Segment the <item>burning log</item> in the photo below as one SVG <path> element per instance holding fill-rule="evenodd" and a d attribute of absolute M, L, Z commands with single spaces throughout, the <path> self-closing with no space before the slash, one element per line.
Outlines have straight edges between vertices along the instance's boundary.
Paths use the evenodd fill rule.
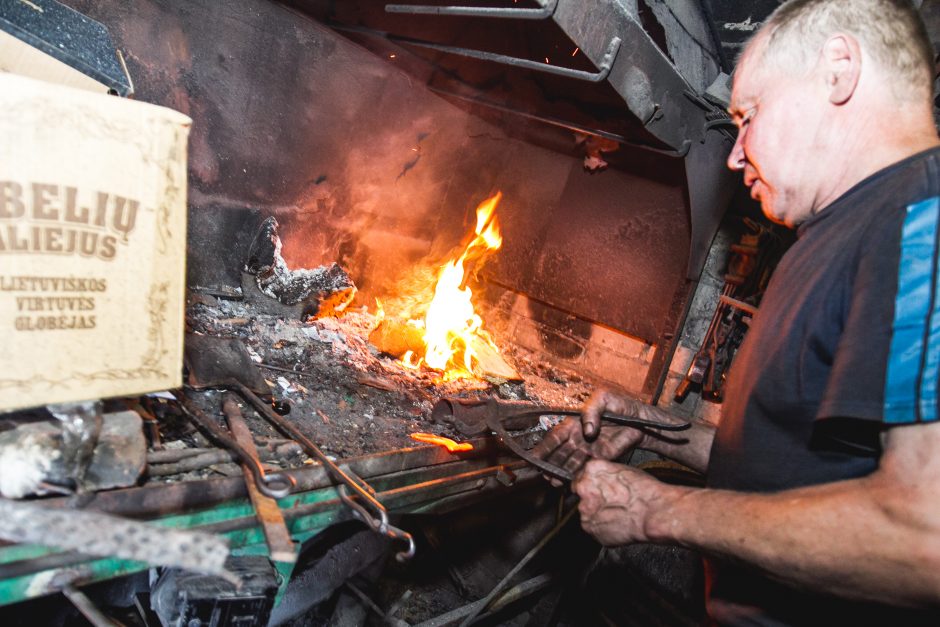
<path fill-rule="evenodd" d="M 492 383 L 519 382 L 523 380 L 522 376 L 487 342 L 474 336 L 471 341 L 471 347 L 473 351 L 474 367 L 474 373 Z"/>
<path fill-rule="evenodd" d="M 262 224 L 252 243 L 242 274 L 242 288 L 245 298 L 263 313 L 301 318 L 316 318 L 341 314 L 353 299 L 356 293 L 356 287 L 347 273 L 336 263 L 312 269 L 290 270 L 281 254 L 282 244 L 278 234 L 278 223 L 274 217 L 269 217 Z"/>
<path fill-rule="evenodd" d="M 416 325 L 385 318 L 370 334 L 369 340 L 379 351 L 400 359 L 409 368 L 417 368 L 424 365 L 444 373 L 444 381 L 475 377 L 497 383 L 522 380 L 518 372 L 503 359 L 488 333 L 483 328 L 482 318 L 475 310 L 467 280 L 478 272 L 485 257 L 501 247 L 502 239 L 495 211 L 502 197 L 501 191 L 478 205 L 476 226 L 461 254 L 441 266 L 434 289 L 434 296 L 428 304 L 423 320 Z M 472 271 L 467 270 L 467 264 L 472 265 Z"/>
<path fill-rule="evenodd" d="M 408 352 L 416 358 L 423 358 L 426 350 L 423 330 L 413 325 L 392 319 L 385 319 L 370 333 L 369 342 L 381 352 L 401 360 Z M 509 381 L 521 381 L 522 377 L 488 342 L 477 336 L 470 336 L 470 349 L 472 353 L 473 375 L 491 382 L 502 383 Z"/>
<path fill-rule="evenodd" d="M 425 350 L 425 343 L 423 337 L 424 331 L 417 327 L 398 320 L 386 318 L 369 334 L 369 342 L 381 352 L 399 359 L 409 352 L 418 355 L 423 355 Z"/>

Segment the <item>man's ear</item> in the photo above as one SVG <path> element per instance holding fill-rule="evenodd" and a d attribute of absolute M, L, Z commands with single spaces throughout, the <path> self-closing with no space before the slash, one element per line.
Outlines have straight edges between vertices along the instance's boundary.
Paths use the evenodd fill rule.
<path fill-rule="evenodd" d="M 860 45 L 855 38 L 847 34 L 836 34 L 829 38 L 824 45 L 822 53 L 822 61 L 830 102 L 837 105 L 845 104 L 852 97 L 858 84 L 861 72 L 862 57 Z"/>

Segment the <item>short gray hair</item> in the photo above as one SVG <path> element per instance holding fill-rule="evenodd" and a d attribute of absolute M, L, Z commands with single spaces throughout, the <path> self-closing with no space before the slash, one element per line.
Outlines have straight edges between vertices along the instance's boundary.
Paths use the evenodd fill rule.
<path fill-rule="evenodd" d="M 905 100 L 932 97 L 935 68 L 934 51 L 922 20 L 910 0 L 789 0 L 776 9 L 764 24 L 755 43 L 761 61 L 792 71 L 809 71 L 817 62 L 819 53 L 828 38 L 837 33 L 849 34 L 856 38 L 868 55 L 894 79 L 893 92 L 898 99 Z"/>

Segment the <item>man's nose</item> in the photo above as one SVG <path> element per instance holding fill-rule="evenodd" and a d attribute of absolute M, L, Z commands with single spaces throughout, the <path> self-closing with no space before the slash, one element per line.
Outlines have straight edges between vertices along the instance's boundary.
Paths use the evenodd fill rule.
<path fill-rule="evenodd" d="M 742 138 L 744 134 L 743 130 L 739 130 L 735 143 L 729 155 L 726 163 L 729 169 L 733 171 L 741 171 L 744 169 L 746 161 Z"/>

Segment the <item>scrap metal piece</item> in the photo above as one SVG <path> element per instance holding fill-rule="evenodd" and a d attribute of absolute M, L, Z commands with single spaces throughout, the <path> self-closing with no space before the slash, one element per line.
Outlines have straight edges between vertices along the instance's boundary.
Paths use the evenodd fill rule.
<path fill-rule="evenodd" d="M 213 574 L 226 574 L 224 563 L 229 554 L 228 539 L 218 535 L 167 528 L 96 512 L 59 508 L 44 507 L 33 503 L 0 499 L 0 538 L 12 542 L 29 543 L 66 550 L 80 551 L 84 555 L 111 557 L 143 562 L 152 566 L 169 566 Z"/>
<path fill-rule="evenodd" d="M 60 492 L 76 484 L 75 464 L 63 444 L 64 432 L 58 421 L 25 422 L 0 434 L 0 497 L 13 498 L 44 494 L 50 491 Z M 83 486 L 90 492 L 134 485 L 144 469 L 146 461 L 146 444 L 140 416 L 132 410 L 103 414 L 101 431 L 87 466 L 83 465 Z"/>
<path fill-rule="evenodd" d="M 70 461 L 71 468 L 67 472 L 74 479 L 76 491 L 84 491 L 84 478 L 102 429 L 102 404 L 100 400 L 49 405 L 46 407 L 52 415 L 59 420 L 62 426 L 62 455 Z"/>
<path fill-rule="evenodd" d="M 217 387 L 220 380 L 229 378 L 232 372 L 240 372 L 239 380 L 254 393 L 268 399 L 271 395 L 271 390 L 263 375 L 255 367 L 250 355 L 242 342 L 236 338 L 228 339 L 188 333 L 185 337 L 185 361 L 188 371 L 188 384 L 195 389 L 201 389 Z"/>

